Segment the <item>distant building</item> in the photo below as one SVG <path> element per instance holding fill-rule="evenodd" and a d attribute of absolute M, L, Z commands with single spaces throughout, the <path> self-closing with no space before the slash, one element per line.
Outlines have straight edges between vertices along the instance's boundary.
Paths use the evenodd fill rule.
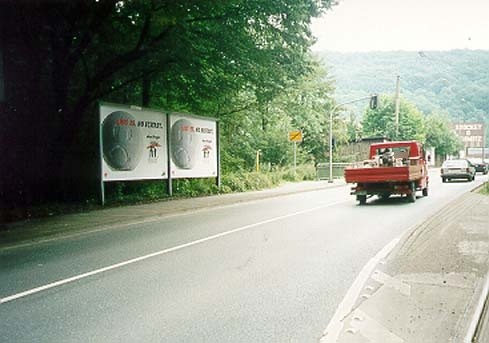
<path fill-rule="evenodd" d="M 363 138 L 359 141 L 351 142 L 348 144 L 339 148 L 339 154 L 345 162 L 353 162 L 362 161 L 369 158 L 369 148 L 372 143 L 378 143 L 387 142 L 391 140 L 387 137 L 382 136 L 378 137 L 369 137 Z"/>
<path fill-rule="evenodd" d="M 476 157 L 480 158 L 484 157 L 484 159 L 489 159 L 489 148 L 467 148 L 467 157 Z"/>

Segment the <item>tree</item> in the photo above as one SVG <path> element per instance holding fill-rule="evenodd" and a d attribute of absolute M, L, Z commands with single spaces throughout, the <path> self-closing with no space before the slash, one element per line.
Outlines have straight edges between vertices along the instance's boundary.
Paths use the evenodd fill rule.
<path fill-rule="evenodd" d="M 432 114 L 426 118 L 426 126 L 427 130 L 426 139 L 426 145 L 435 148 L 437 155 L 442 156 L 458 154 L 462 147 L 462 143 L 453 130 L 450 123 L 449 119 L 445 116 L 438 114 Z"/>
<path fill-rule="evenodd" d="M 375 136 L 384 136 L 394 140 L 412 140 L 425 141 L 426 133 L 423 114 L 417 109 L 415 105 L 401 98 L 399 114 L 399 127 L 396 133 L 394 97 L 380 97 L 379 105 L 377 109 L 368 109 L 365 114 L 362 124 L 364 137 Z"/>
<path fill-rule="evenodd" d="M 328 114 L 333 105 L 333 91 L 334 93 L 333 81 L 329 78 L 326 70 L 316 61 L 314 67 L 310 72 L 294 83 L 273 102 L 282 109 L 290 119 L 286 131 L 297 130 L 301 130 L 303 134 L 303 141 L 300 145 L 301 151 L 305 154 L 305 158 L 317 162 L 324 159 L 328 150 L 329 138 L 327 134 L 328 130 Z"/>
<path fill-rule="evenodd" d="M 58 198 L 63 194 L 55 194 L 54 190 L 61 190 L 67 198 L 81 190 L 91 189 L 86 184 L 95 185 L 98 171 L 97 154 L 97 101 L 102 100 L 219 115 L 236 111 L 226 105 L 243 90 L 251 91 L 258 102 L 265 103 L 279 94 L 290 81 L 297 80 L 311 69 L 308 51 L 314 40 L 309 29 L 310 20 L 331 6 L 332 1 L 296 0 L 273 1 L 263 0 L 232 0 L 218 1 L 204 0 L 170 1 L 161 0 L 47 1 L 22 2 L 7 0 L 0 5 L 0 38 L 3 48 L 7 102 L 2 107 L 2 121 L 7 122 L 2 128 L 2 147 L 0 152 L 7 165 L 15 165 L 17 170 L 2 174 L 2 198 L 22 203 L 40 201 L 47 197 Z"/>
<path fill-rule="evenodd" d="M 393 75 L 401 75 L 401 88 L 403 96 L 418 107 L 423 113 L 444 113 L 452 122 L 484 122 L 489 126 L 489 99 L 486 95 L 489 91 L 489 52 L 482 50 L 453 50 L 446 51 L 400 52 L 379 52 L 345 53 L 324 52 L 320 54 L 334 71 L 337 89 L 336 94 L 339 99 L 346 99 L 369 92 L 374 93 L 392 93 L 395 87 L 395 79 Z M 361 113 L 360 103 L 353 106 Z M 488 131 L 486 141 L 489 141 L 489 129 Z"/>
<path fill-rule="evenodd" d="M 331 81 L 327 77 L 326 71 L 321 68 L 319 63 L 315 62 L 315 67 L 309 72 L 296 81 L 290 81 L 283 91 L 268 102 L 260 102 L 254 92 L 244 91 L 237 96 L 228 104 L 229 108 L 237 108 L 235 112 L 229 112 L 220 116 L 222 157 L 222 165 L 225 170 L 248 169 L 254 168 L 256 150 L 261 150 L 262 162 L 269 163 L 273 166 L 282 166 L 289 165 L 292 161 L 292 146 L 287 137 L 288 132 L 294 130 L 301 130 L 303 134 L 303 142 L 298 144 L 298 157 L 301 162 L 312 161 L 316 162 L 325 158 L 328 147 L 327 129 L 328 125 L 328 109 L 333 102 L 332 97 L 333 88 Z"/>

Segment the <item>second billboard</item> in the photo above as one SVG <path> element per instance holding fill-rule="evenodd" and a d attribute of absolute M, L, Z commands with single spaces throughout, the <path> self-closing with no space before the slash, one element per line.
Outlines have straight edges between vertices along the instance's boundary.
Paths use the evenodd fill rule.
<path fill-rule="evenodd" d="M 216 121 L 212 119 L 186 115 L 186 114 L 171 113 L 170 118 L 170 141 L 171 175 L 172 178 L 188 178 L 217 177 L 218 173 L 217 132 L 217 128 Z"/>

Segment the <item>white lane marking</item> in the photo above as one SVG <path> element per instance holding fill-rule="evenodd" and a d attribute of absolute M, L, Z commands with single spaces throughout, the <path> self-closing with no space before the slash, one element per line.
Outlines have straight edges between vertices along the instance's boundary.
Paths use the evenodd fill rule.
<path fill-rule="evenodd" d="M 320 340 L 320 343 L 331 343 L 336 342 L 344 324 L 343 321 L 352 310 L 354 305 L 362 290 L 364 285 L 375 268 L 378 263 L 387 256 L 389 252 L 393 249 L 400 240 L 400 238 L 395 238 L 380 251 L 364 266 L 341 302 L 323 334 L 323 336 Z"/>
<path fill-rule="evenodd" d="M 15 300 L 53 288 L 57 287 L 85 278 L 119 268 L 158 256 L 166 254 L 189 247 L 213 240 L 236 233 L 274 222 L 289 218 L 295 216 L 334 206 L 343 203 L 350 202 L 350 200 L 346 200 L 323 205 L 304 210 L 299 211 L 285 215 L 276 217 L 259 222 L 234 229 L 190 242 L 142 256 L 128 260 L 102 268 L 51 283 L 15 294 L 0 299 L 0 304 L 6 303 Z"/>
<path fill-rule="evenodd" d="M 143 224 L 150 224 L 164 219 L 185 216 L 191 213 L 196 213 L 223 209 L 256 203 L 284 196 L 289 196 L 304 193 L 325 191 L 331 188 L 335 188 L 346 187 L 346 184 L 333 187 L 314 189 L 298 192 L 281 193 L 270 197 L 259 197 L 255 199 L 238 201 L 230 204 L 220 205 L 211 204 L 195 209 L 184 209 L 177 213 L 173 213 L 157 214 L 153 215 L 148 218 L 134 220 L 121 224 L 122 223 L 105 224 L 100 227 L 88 229 L 84 229 L 82 232 L 68 233 L 64 233 L 62 232 L 50 238 L 46 238 L 36 239 L 30 242 L 9 245 L 2 247 L 3 251 L 29 247 L 35 245 L 47 243 L 64 239 L 71 239 L 91 234 L 96 233 Z"/>

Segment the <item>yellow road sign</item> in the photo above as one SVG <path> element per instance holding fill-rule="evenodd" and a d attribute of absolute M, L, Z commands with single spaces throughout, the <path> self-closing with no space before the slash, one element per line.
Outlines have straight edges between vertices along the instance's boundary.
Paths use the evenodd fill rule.
<path fill-rule="evenodd" d="M 288 137 L 290 142 L 302 142 L 302 131 L 298 130 L 294 131 L 290 131 Z"/>

